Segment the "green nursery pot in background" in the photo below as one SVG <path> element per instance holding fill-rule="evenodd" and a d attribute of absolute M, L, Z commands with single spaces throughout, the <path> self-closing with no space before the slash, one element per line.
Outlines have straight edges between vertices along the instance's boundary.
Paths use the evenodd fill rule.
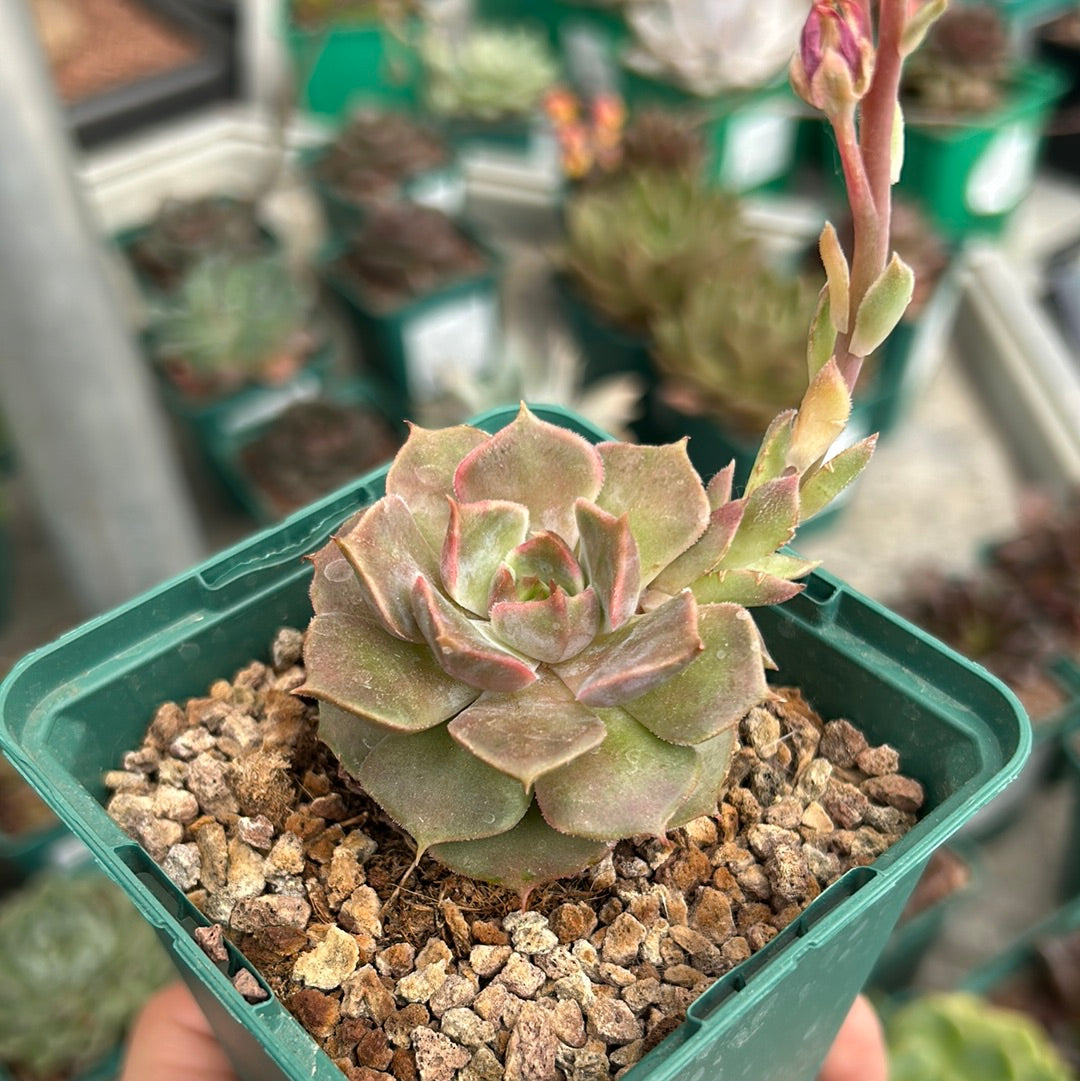
<path fill-rule="evenodd" d="M 925 816 L 905 837 L 871 865 L 854 869 L 828 889 L 766 947 L 713 984 L 690 1008 L 686 1021 L 626 1074 L 633 1081 L 703 1081 L 707 1078 L 810 1081 L 934 849 L 1015 776 L 1030 748 L 1030 728 L 1016 700 L 997 680 L 829 575 L 812 574 L 804 594 L 758 617 L 762 634 L 785 682 L 796 684 L 825 716 L 851 718 L 874 743 L 889 742 L 900 750 L 905 771 L 923 783 L 927 797 Z M 299 557 L 321 546 L 347 515 L 380 497 L 385 476 L 382 469 L 72 633 L 21 661 L 0 688 L 0 745 L 155 926 L 233 1061 L 240 1081 L 339 1081 L 340 1073 L 276 998 L 251 1006 L 232 985 L 228 976 L 249 965 L 230 944 L 228 962 L 214 964 L 191 938 L 204 919 L 148 856 L 105 815 L 102 776 L 126 748 L 136 746 L 157 703 L 204 693 L 209 682 L 264 654 L 275 628 L 307 624 L 310 566 Z M 599 441 L 606 435 L 558 407 L 535 407 L 536 414 Z M 496 431 L 514 419 L 515 409 L 502 409 L 474 419 L 483 430 Z"/>

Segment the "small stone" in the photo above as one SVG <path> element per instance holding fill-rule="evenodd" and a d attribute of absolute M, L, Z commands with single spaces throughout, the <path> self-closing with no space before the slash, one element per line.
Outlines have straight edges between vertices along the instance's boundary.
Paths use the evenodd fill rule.
<path fill-rule="evenodd" d="M 504 985 L 492 983 L 480 991 L 474 1001 L 472 1008 L 480 1017 L 496 1025 L 511 1024 L 520 1007 L 520 1002 Z"/>
<path fill-rule="evenodd" d="M 495 1037 L 495 1026 L 483 1019 L 472 1010 L 464 1007 L 456 1007 L 448 1010 L 441 1016 L 441 1031 L 451 1039 L 464 1046 L 474 1048 L 493 1041 Z"/>
<path fill-rule="evenodd" d="M 237 815 L 239 811 L 238 801 L 227 783 L 227 765 L 208 753 L 201 753 L 189 763 L 188 778 L 188 788 L 198 801 L 199 805 L 204 813 L 219 819 Z"/>
<path fill-rule="evenodd" d="M 639 949 L 646 935 L 646 928 L 632 915 L 624 911 L 608 926 L 601 949 L 601 956 L 604 961 L 617 965 L 626 965 L 634 963 L 637 959 Z"/>
<path fill-rule="evenodd" d="M 558 1040 L 571 1047 L 583 1047 L 586 1041 L 586 1032 L 583 1012 L 579 1003 L 572 999 L 563 999 L 556 1002 L 554 1008 L 548 1012 L 552 1028 Z"/>
<path fill-rule="evenodd" d="M 217 923 L 206 926 L 196 927 L 193 933 L 193 937 L 200 948 L 211 960 L 219 963 L 228 961 L 228 954 L 224 942 L 223 927 Z"/>
<path fill-rule="evenodd" d="M 235 900 L 243 900 L 259 896 L 264 892 L 266 883 L 264 869 L 264 859 L 260 854 L 235 836 L 228 844 L 228 868 L 226 885 L 230 896 Z"/>
<path fill-rule="evenodd" d="M 709 847 L 715 844 L 718 839 L 716 821 L 710 816 L 706 815 L 692 820 L 683 827 L 689 841 L 701 848 Z"/>
<path fill-rule="evenodd" d="M 469 1063 L 458 1075 L 458 1081 L 503 1081 L 503 1067 L 493 1052 L 488 1046 L 480 1046 L 474 1053 Z"/>
<path fill-rule="evenodd" d="M 795 796 L 807 804 L 814 801 L 819 801 L 824 795 L 832 778 L 833 770 L 832 764 L 825 759 L 819 758 L 811 761 L 803 771 L 796 783 L 794 791 Z"/>
<path fill-rule="evenodd" d="M 472 940 L 468 924 L 459 906 L 449 898 L 442 898 L 439 903 L 439 912 L 451 936 L 456 954 L 460 957 L 468 956 L 472 944 Z"/>
<path fill-rule="evenodd" d="M 173 757 L 185 761 L 190 761 L 210 750 L 214 747 L 216 740 L 214 735 L 204 728 L 198 727 L 185 730 L 173 739 L 168 748 L 168 753 Z"/>
<path fill-rule="evenodd" d="M 158 769 L 158 783 L 178 788 L 186 787 L 188 764 L 177 759 L 165 758 Z"/>
<path fill-rule="evenodd" d="M 313 799 L 308 808 L 309 813 L 332 822 L 340 822 L 346 820 L 349 816 L 349 812 L 341 795 L 337 793 L 331 793 Z"/>
<path fill-rule="evenodd" d="M 331 1035 L 341 1015 L 340 1007 L 336 999 L 316 989 L 306 988 L 295 991 L 285 1001 L 288 1008 L 302 1025 L 315 1037 L 325 1039 Z"/>
<path fill-rule="evenodd" d="M 617 877 L 610 852 L 589 871 L 592 887 L 597 893 L 613 887 Z"/>
<path fill-rule="evenodd" d="M 772 895 L 772 886 L 762 864 L 755 863 L 744 870 L 740 871 L 736 877 L 737 886 L 745 899 L 761 901 L 769 901 Z"/>
<path fill-rule="evenodd" d="M 755 952 L 761 949 L 778 933 L 776 928 L 770 924 L 758 923 L 749 927 L 745 936 L 750 949 Z"/>
<path fill-rule="evenodd" d="M 412 1044 L 415 1054 L 417 1067 L 421 1081 L 451 1081 L 456 1071 L 465 1067 L 470 1063 L 472 1056 L 470 1052 L 443 1034 L 424 1027 L 419 1027 L 412 1033 Z"/>
<path fill-rule="evenodd" d="M 148 795 L 151 791 L 151 784 L 145 773 L 125 770 L 110 770 L 105 773 L 103 780 L 105 787 L 116 792 L 124 792 L 142 795 Z"/>
<path fill-rule="evenodd" d="M 635 982 L 636 978 L 633 972 L 628 968 L 608 962 L 602 962 L 599 967 L 598 977 L 601 983 L 618 988 L 624 988 Z"/>
<path fill-rule="evenodd" d="M 303 872 L 305 863 L 303 843 L 300 837 L 291 832 L 284 832 L 274 843 L 267 857 L 265 867 L 268 875 L 273 873 L 298 875 Z"/>
<path fill-rule="evenodd" d="M 557 1055 L 557 1064 L 565 1074 L 568 1081 L 610 1081 L 610 1068 L 606 1051 L 587 1046 L 580 1049 L 568 1047 L 560 1049 Z"/>
<path fill-rule="evenodd" d="M 581 971 L 581 965 L 566 946 L 560 945 L 545 953 L 537 955 L 533 958 L 534 963 L 542 970 L 549 979 L 556 980 Z"/>
<path fill-rule="evenodd" d="M 588 1033 L 609 1044 L 623 1044 L 643 1037 L 644 1033 L 643 1025 L 623 1000 L 597 997 L 584 1006 Z"/>
<path fill-rule="evenodd" d="M 272 848 L 274 836 L 274 826 L 264 814 L 253 817 L 240 816 L 237 821 L 237 832 L 240 839 L 253 848 L 263 852 L 269 852 Z"/>
<path fill-rule="evenodd" d="M 191 833 L 194 837 L 200 854 L 202 867 L 201 874 L 203 885 L 213 892 L 224 887 L 227 879 L 228 865 L 228 843 L 223 825 L 215 820 L 208 818 L 197 821 L 190 827 Z"/>
<path fill-rule="evenodd" d="M 772 887 L 774 899 L 774 906 L 778 902 L 790 904 L 807 902 L 818 894 L 819 888 L 816 880 L 810 870 L 800 845 L 796 844 L 787 845 L 777 844 L 766 861 L 765 869 Z"/>
<path fill-rule="evenodd" d="M 542 970 L 530 962 L 522 954 L 512 953 L 506 963 L 495 978 L 495 982 L 502 984 L 512 993 L 523 999 L 532 999 L 543 985 L 546 977 Z"/>
<path fill-rule="evenodd" d="M 253 718 L 238 711 L 232 711 L 223 722 L 220 729 L 220 739 L 223 743 L 227 741 L 231 744 L 235 757 L 244 752 L 254 750 L 261 745 L 262 739 L 259 727 Z"/>
<path fill-rule="evenodd" d="M 697 967 L 708 974 L 717 974 L 720 956 L 718 950 L 705 936 L 688 927 L 676 926 L 671 929 L 671 941 L 688 954 Z"/>
<path fill-rule="evenodd" d="M 426 1003 L 447 979 L 446 961 L 439 961 L 427 965 L 401 978 L 396 984 L 395 991 L 399 998 L 412 1003 Z"/>
<path fill-rule="evenodd" d="M 645 1045 L 644 1040 L 636 1040 L 614 1050 L 609 1057 L 612 1064 L 619 1067 L 627 1067 L 639 1061 L 643 1055 Z"/>
<path fill-rule="evenodd" d="M 635 893 L 627 897 L 627 911 L 647 928 L 657 920 L 661 918 L 661 900 L 658 892 L 652 891 L 648 893 Z"/>
<path fill-rule="evenodd" d="M 502 929 L 493 922 L 488 920 L 474 920 L 470 925 L 470 932 L 474 943 L 484 945 L 509 945 L 509 937 Z"/>
<path fill-rule="evenodd" d="M 849 768 L 855 766 L 858 755 L 867 748 L 866 737 L 847 720 L 834 720 L 825 724 L 819 747 L 819 753 L 834 765 L 844 768 Z"/>
<path fill-rule="evenodd" d="M 825 886 L 839 877 L 841 870 L 839 860 L 835 853 L 823 851 L 811 844 L 804 844 L 803 853 L 809 869 L 821 886 Z"/>
<path fill-rule="evenodd" d="M 775 755 L 781 735 L 780 724 L 776 717 L 763 707 L 752 708 L 742 723 L 745 740 L 757 753 L 760 758 L 770 758 Z"/>
<path fill-rule="evenodd" d="M 518 953 L 530 956 L 550 950 L 560 943 L 558 936 L 549 926 L 547 918 L 535 912 L 514 913 L 504 919 L 503 925 L 510 935 L 513 948 Z M 519 920 L 514 917 L 524 917 Z"/>
<path fill-rule="evenodd" d="M 548 920 L 551 930 L 555 932 L 562 944 L 575 943 L 580 938 L 586 938 L 596 930 L 597 922 L 596 914 L 589 905 L 575 902 L 565 902 L 552 913 Z"/>
<path fill-rule="evenodd" d="M 399 1010 L 394 1011 L 383 1021 L 383 1028 L 391 1042 L 397 1047 L 409 1047 L 412 1043 L 413 1034 L 428 1025 L 430 1021 L 430 1017 L 425 1007 L 418 1003 L 411 1003 Z"/>
<path fill-rule="evenodd" d="M 651 868 L 646 860 L 638 856 L 615 856 L 613 862 L 614 867 L 619 878 L 631 880 L 644 878 L 648 876 Z"/>
<path fill-rule="evenodd" d="M 174 820 L 147 815 L 139 821 L 130 833 L 133 838 L 143 845 L 154 860 L 160 863 L 165 859 L 171 849 L 182 841 L 184 829 L 182 825 Z"/>
<path fill-rule="evenodd" d="M 681 893 L 688 893 L 709 879 L 711 870 L 708 857 L 698 848 L 691 847 L 676 851 L 668 861 L 661 867 L 656 876 L 658 881 Z"/>
<path fill-rule="evenodd" d="M 396 1003 L 393 996 L 382 983 L 372 965 L 365 965 L 357 970 L 342 983 L 344 993 L 342 1001 L 342 1013 L 349 1018 L 369 1018 L 381 1025 L 396 1011 Z"/>
<path fill-rule="evenodd" d="M 801 843 L 801 838 L 793 830 L 782 827 L 760 823 L 750 828 L 747 832 L 747 839 L 751 849 L 760 859 L 767 859 L 778 844 L 792 844 L 797 845 Z"/>
<path fill-rule="evenodd" d="M 380 974 L 396 980 L 401 978 L 414 969 L 415 963 L 416 949 L 409 942 L 396 942 L 375 955 L 375 965 Z"/>
<path fill-rule="evenodd" d="M 879 776 L 898 772 L 900 762 L 899 752 L 887 743 L 876 747 L 869 747 L 857 755 L 855 763 L 858 769 L 871 776 Z"/>
<path fill-rule="evenodd" d="M 815 833 L 829 833 L 836 827 L 821 804 L 815 800 L 806 805 L 799 823 L 805 828 Z"/>
<path fill-rule="evenodd" d="M 634 984 L 623 991 L 622 997 L 635 1015 L 640 1015 L 650 1006 L 654 1005 L 660 1001 L 660 980 L 654 977 L 647 977 L 639 980 Z"/>
<path fill-rule="evenodd" d="M 390 1046 L 388 1038 L 382 1030 L 375 1029 L 364 1034 L 356 1045 L 355 1053 L 357 1061 L 361 1066 L 374 1070 L 385 1071 L 391 1064 L 393 1057 L 393 1050 Z"/>
<path fill-rule="evenodd" d="M 268 1000 L 270 996 L 268 991 L 264 988 L 255 976 L 247 968 L 241 968 L 233 975 L 231 983 L 247 1002 L 254 1004 Z"/>
<path fill-rule="evenodd" d="M 764 823 L 792 830 L 796 829 L 800 823 L 804 808 L 803 803 L 793 796 L 786 796 L 779 799 L 764 812 L 763 819 Z"/>
<path fill-rule="evenodd" d="M 784 772 L 763 761 L 751 771 L 749 781 L 750 789 L 762 807 L 766 808 L 772 805 L 781 796 L 788 794 L 789 789 Z"/>
<path fill-rule="evenodd" d="M 553 1030 L 547 1011 L 532 1002 L 523 1004 L 510 1036 L 505 1057 L 505 1081 L 555 1081 L 555 1060 L 559 1042 Z"/>
<path fill-rule="evenodd" d="M 763 814 L 763 810 L 756 796 L 748 788 L 735 788 L 728 795 L 729 804 L 734 808 L 742 827 L 746 828 L 761 821 Z"/>
<path fill-rule="evenodd" d="M 872 800 L 888 805 L 908 814 L 916 814 L 924 803 L 925 795 L 922 785 L 916 780 L 896 774 L 872 777 L 861 784 L 862 792 Z"/>
<path fill-rule="evenodd" d="M 353 936 L 332 924 L 328 929 L 325 938 L 315 948 L 297 958 L 292 971 L 292 980 L 325 991 L 337 989 L 356 970 L 360 952 Z"/>
<path fill-rule="evenodd" d="M 730 967 L 734 967 L 751 956 L 751 951 L 748 943 L 744 937 L 736 936 L 727 940 L 721 947 L 721 955 L 725 963 Z"/>
<path fill-rule="evenodd" d="M 822 800 L 822 804 L 828 814 L 837 826 L 843 829 L 853 829 L 862 822 L 869 803 L 868 796 L 853 785 L 834 778 L 830 782 Z"/>
<path fill-rule="evenodd" d="M 580 970 L 555 980 L 552 985 L 552 992 L 560 1000 L 574 1001 L 583 1006 L 595 997 L 595 993 L 592 983 L 586 974 Z"/>
<path fill-rule="evenodd" d="M 508 945 L 477 945 L 472 948 L 469 955 L 469 964 L 479 976 L 488 978 L 497 974 L 510 958 L 512 951 Z"/>
<path fill-rule="evenodd" d="M 300 662 L 302 656 L 303 632 L 297 629 L 288 627 L 282 627 L 276 632 L 271 647 L 271 659 L 274 670 L 279 673 Z"/>
<path fill-rule="evenodd" d="M 373 888 L 365 884 L 357 887 L 341 905 L 338 917 L 341 924 L 346 930 L 355 933 L 365 932 L 376 938 L 381 937 L 383 930 L 380 917 L 381 903 Z"/>
<path fill-rule="evenodd" d="M 690 913 L 688 925 L 714 943 L 721 943 L 734 933 L 734 923 L 730 899 L 714 887 L 703 887 Z"/>
<path fill-rule="evenodd" d="M 162 864 L 162 871 L 184 892 L 195 888 L 200 879 L 202 861 L 197 844 L 192 843 L 182 843 L 171 846 Z"/>
<path fill-rule="evenodd" d="M 155 751 L 170 745 L 187 726 L 187 718 L 184 710 L 175 702 L 165 702 L 155 712 L 147 733 L 147 741 Z M 139 769 L 126 755 L 124 762 L 124 769 Z M 135 754 L 140 752 L 129 752 Z"/>
<path fill-rule="evenodd" d="M 332 857 L 326 881 L 326 888 L 330 905 L 335 909 L 364 883 L 364 872 L 353 853 L 339 844 Z"/>
<path fill-rule="evenodd" d="M 447 966 L 452 962 L 453 958 L 451 951 L 440 937 L 431 936 L 416 957 L 415 964 L 418 969 L 422 969 L 431 965 L 440 964 Z"/>
<path fill-rule="evenodd" d="M 897 808 L 871 802 L 867 808 L 864 818 L 864 824 L 885 834 L 899 836 L 906 832 L 914 823 L 914 816 L 901 811 Z"/>
<path fill-rule="evenodd" d="M 471 1006 L 478 992 L 478 984 L 475 980 L 456 973 L 450 973 L 443 984 L 430 996 L 429 1007 L 434 1016 L 441 1017 L 448 1011 L 452 1009 Z"/>
<path fill-rule="evenodd" d="M 285 927 L 304 931 L 311 917 L 311 906 L 304 898 L 279 895 L 264 895 L 259 897 L 243 900 L 236 904 L 231 913 L 230 928 L 240 933 L 257 933 L 268 927 Z"/>

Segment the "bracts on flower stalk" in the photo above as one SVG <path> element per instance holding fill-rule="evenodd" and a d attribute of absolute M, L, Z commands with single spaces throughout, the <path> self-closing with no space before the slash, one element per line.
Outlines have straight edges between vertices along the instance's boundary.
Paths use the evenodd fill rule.
<path fill-rule="evenodd" d="M 800 406 L 773 419 L 743 493 L 733 493 L 731 466 L 704 484 L 691 466 L 684 442 L 661 447 L 589 442 L 535 417 L 523 404 L 515 422 L 493 436 L 465 425 L 436 431 L 414 427 L 388 472 L 385 496 L 353 517 L 313 559 L 313 619 L 305 640 L 306 683 L 297 692 L 320 700 L 320 734 L 346 769 L 424 853 L 467 875 L 528 893 L 535 885 L 582 870 L 625 837 L 666 832 L 714 809 L 724 786 L 739 718 L 770 695 L 765 672 L 771 664 L 749 609 L 788 600 L 814 565 L 783 550 L 801 522 L 824 507 L 861 472 L 873 452 L 874 436 L 831 454 L 846 425 L 862 360 L 887 337 L 912 297 L 913 273 L 888 248 L 891 184 L 898 174 L 902 126 L 896 101 L 901 63 L 943 5 L 935 2 L 909 15 L 907 0 L 881 0 L 875 34 L 867 0 L 820 0 L 814 4 L 790 73 L 797 91 L 827 115 L 837 134 L 852 204 L 855 241 L 850 265 L 830 224 L 819 245 L 828 277 L 808 341 L 810 383 Z"/>

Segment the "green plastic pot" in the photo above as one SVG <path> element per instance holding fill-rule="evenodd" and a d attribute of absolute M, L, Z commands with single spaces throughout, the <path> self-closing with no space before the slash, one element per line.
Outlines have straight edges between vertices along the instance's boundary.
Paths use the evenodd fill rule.
<path fill-rule="evenodd" d="M 334 270 L 334 261 L 342 248 L 330 247 L 319 258 L 320 271 L 332 292 L 341 300 L 355 331 L 365 363 L 394 389 L 407 412 L 416 404 L 437 394 L 437 377 L 441 364 L 455 362 L 466 375 L 482 372 L 493 358 L 500 321 L 497 260 L 489 251 L 486 270 L 456 279 L 422 296 L 407 301 L 389 311 L 373 305 L 347 278 Z"/>
<path fill-rule="evenodd" d="M 1020 705 L 1002 683 L 836 579 L 817 571 L 797 598 L 757 618 L 782 680 L 797 684 L 825 717 L 847 717 L 862 727 L 871 742 L 897 746 L 907 772 L 921 780 L 928 796 L 924 818 L 873 865 L 849 871 L 761 951 L 714 983 L 690 1008 L 686 1021 L 626 1074 L 632 1080 L 811 1081 L 932 852 L 1017 774 L 1030 748 L 1030 730 Z M 310 568 L 300 557 L 322 545 L 350 512 L 380 497 L 386 472 L 382 469 L 56 641 L 19 662 L 0 687 L 0 747 L 79 836 L 157 929 L 244 1081 L 340 1081 L 340 1073 L 277 999 L 251 1006 L 232 986 L 228 975 L 249 964 L 232 948 L 221 966 L 210 961 L 191 936 L 205 920 L 146 854 L 105 814 L 102 775 L 141 737 L 157 703 L 203 693 L 210 682 L 263 654 L 276 627 L 306 625 Z M 536 406 L 535 413 L 598 441 L 606 434 L 559 408 Z M 517 410 L 500 408 L 474 419 L 475 425 L 492 432 L 509 424 Z"/>
<path fill-rule="evenodd" d="M 1070 825 L 1064 855 L 1061 879 L 1061 893 L 1064 898 L 1080 897 L 1080 662 L 1072 660 L 1062 662 L 1061 669 L 1063 680 L 1072 688 L 1075 697 L 1069 708 L 1061 733 L 1062 767 L 1063 776 L 1071 791 Z"/>
<path fill-rule="evenodd" d="M 553 45 L 558 46 L 563 43 L 566 33 L 576 27 L 584 27 L 612 50 L 628 38 L 628 29 L 622 15 L 616 10 L 574 0 L 476 0 L 476 15 L 481 21 L 524 22 L 544 31 Z"/>
<path fill-rule="evenodd" d="M 905 129 L 905 157 L 897 192 L 919 202 L 944 236 L 953 241 L 972 234 L 996 235 L 1002 232 L 1031 188 L 1050 110 L 1065 86 L 1062 77 L 1053 69 L 1033 64 L 1019 68 L 1009 100 L 999 109 L 986 116 L 965 122 L 930 124 L 921 122 L 917 116 L 910 116 Z"/>
<path fill-rule="evenodd" d="M 306 29 L 295 24 L 290 17 L 288 0 L 283 0 L 285 9 L 283 34 L 297 80 L 299 105 L 310 112 L 339 119 L 360 104 L 413 107 L 417 104 L 420 61 L 415 43 L 420 25 L 418 20 L 410 20 L 400 35 L 390 30 L 380 21 L 337 23 L 319 29 Z"/>
<path fill-rule="evenodd" d="M 790 183 L 796 165 L 801 109 L 786 82 L 755 90 L 735 92 L 711 98 L 697 97 L 673 85 L 624 68 L 621 73 L 624 92 L 631 109 L 653 106 L 679 111 L 700 113 L 704 119 L 707 177 L 722 188 L 741 193 L 785 189 Z"/>

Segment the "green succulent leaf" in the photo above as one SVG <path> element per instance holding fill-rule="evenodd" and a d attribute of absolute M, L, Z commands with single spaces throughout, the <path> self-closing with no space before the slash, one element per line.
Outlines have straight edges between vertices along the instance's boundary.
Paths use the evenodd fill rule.
<path fill-rule="evenodd" d="M 676 559 L 654 580 L 653 585 L 656 590 L 671 594 L 690 586 L 697 580 L 715 568 L 728 552 L 744 515 L 748 503 L 745 499 L 723 504 L 712 512 L 709 524 L 704 533 L 694 545 Z"/>
<path fill-rule="evenodd" d="M 465 455 L 488 440 L 489 436 L 479 429 L 464 425 L 432 430 L 410 424 L 408 438 L 391 463 L 386 480 L 386 494 L 400 496 L 411 509 L 419 529 L 433 552 L 441 552 L 449 516 L 448 497 L 454 496 L 453 479 L 457 466 Z"/>
<path fill-rule="evenodd" d="M 536 661 L 530 661 L 500 645 L 481 622 L 470 619 L 437 591 L 426 578 L 418 577 L 414 585 L 413 604 L 417 621 L 435 660 L 449 676 L 472 687 L 484 690 L 507 692 L 521 690 L 535 680 Z"/>
<path fill-rule="evenodd" d="M 451 500 L 448 526 L 441 554 L 441 572 L 442 584 L 451 598 L 464 608 L 479 616 L 486 615 L 494 575 L 507 553 L 524 542 L 528 532 L 528 516 L 525 508 L 518 504 L 497 500 L 463 504 Z"/>
<path fill-rule="evenodd" d="M 602 625 L 601 607 L 592 586 L 579 593 L 571 596 L 558 586 L 546 599 L 531 601 L 505 601 L 493 603 L 490 614 L 492 627 L 499 639 L 518 652 L 547 664 L 557 664 L 573 657 L 595 639 Z"/>
<path fill-rule="evenodd" d="M 732 494 L 735 470 L 735 462 L 733 461 L 716 473 L 710 479 L 706 487 L 706 493 L 709 505 L 711 511 L 715 511 L 731 500 Z"/>
<path fill-rule="evenodd" d="M 882 344 L 900 321 L 910 302 L 914 291 L 915 279 L 913 270 L 894 253 L 890 261 L 877 279 L 869 288 L 856 313 L 855 324 L 849 347 L 853 355 L 861 357 L 868 356 Z"/>
<path fill-rule="evenodd" d="M 677 744 L 699 744 L 734 726 L 745 713 L 767 695 L 759 634 L 750 614 L 736 604 L 704 604 L 699 607 L 698 627 L 704 647 L 699 658 L 672 679 L 621 708 L 662 740 Z"/>
<path fill-rule="evenodd" d="M 368 720 L 324 700 L 319 703 L 318 724 L 319 739 L 332 748 L 342 767 L 352 776 L 356 776 L 371 750 L 390 734 L 386 726 Z"/>
<path fill-rule="evenodd" d="M 788 464 L 802 474 L 824 457 L 845 428 L 851 409 L 851 395 L 836 360 L 832 357 L 817 373 L 808 387 L 792 424 L 791 441 L 788 453 Z"/>
<path fill-rule="evenodd" d="M 661 835 L 669 826 L 672 817 L 695 787 L 702 764 L 690 748 L 677 747 L 660 740 L 620 708 L 599 711 L 608 732 L 602 744 L 536 781 L 536 798 L 546 821 L 559 832 L 573 831 L 575 835 L 596 840 L 614 840 L 642 833 Z"/>
<path fill-rule="evenodd" d="M 731 727 L 706 740 L 692 746 L 700 764 L 700 771 L 697 783 L 673 817 L 672 827 L 682 826 L 696 818 L 716 812 L 719 798 L 724 789 L 735 744 L 735 728 Z"/>
<path fill-rule="evenodd" d="M 305 557 L 313 566 L 313 576 L 309 592 L 313 610 L 318 614 L 334 611 L 345 612 L 370 618 L 364 595 L 354 570 L 335 542 L 331 541 L 316 552 Z M 363 512 L 344 523 L 337 535 L 347 534 L 356 525 Z"/>
<path fill-rule="evenodd" d="M 800 520 L 806 520 L 820 511 L 856 479 L 868 463 L 874 451 L 878 438 L 876 434 L 840 451 L 807 477 L 800 492 Z"/>
<path fill-rule="evenodd" d="M 534 534 L 507 555 L 506 563 L 516 579 L 532 577 L 546 584 L 554 583 L 573 595 L 585 589 L 585 577 L 571 550 L 557 533 L 542 532 Z"/>
<path fill-rule="evenodd" d="M 523 406 L 514 420 L 467 455 L 459 465 L 454 478 L 454 488 L 459 500 L 471 502 L 493 499 L 505 499 L 527 507 L 532 527 L 554 531 L 572 546 L 578 540 L 574 510 L 574 498 L 595 500 L 603 480 L 603 467 L 596 449 L 580 436 L 567 430 L 544 424 Z"/>
<path fill-rule="evenodd" d="M 603 626 L 606 631 L 618 629 L 636 612 L 641 586 L 639 553 L 626 514 L 616 517 L 587 501 L 578 499 L 575 507 L 580 543 L 581 563 L 598 599 L 603 617 Z"/>
<path fill-rule="evenodd" d="M 754 567 L 717 570 L 694 583 L 693 592 L 701 604 L 733 603 L 744 607 L 759 607 L 782 603 L 790 599 L 802 591 L 803 587 L 781 577 L 769 574 Z"/>
<path fill-rule="evenodd" d="M 748 497 L 763 484 L 781 477 L 789 469 L 788 460 L 796 411 L 792 409 L 784 411 L 777 415 L 769 425 L 762 439 L 743 494 Z"/>
<path fill-rule="evenodd" d="M 689 664 L 701 651 L 702 643 L 697 630 L 697 604 L 691 592 L 686 589 L 654 610 L 643 614 L 555 670 L 573 691 L 577 700 L 593 707 L 617 706 L 633 700 L 657 685 L 669 680 Z"/>
<path fill-rule="evenodd" d="M 450 723 L 449 732 L 455 740 L 484 762 L 515 778 L 529 790 L 538 777 L 568 762 L 597 746 L 604 738 L 606 730 L 603 723 L 591 709 L 575 701 L 568 689 L 559 679 L 549 675 L 517 694 L 507 695 L 485 693 Z"/>
<path fill-rule="evenodd" d="M 789 542 L 794 535 L 799 518 L 799 477 L 792 475 L 765 482 L 744 499 L 745 506 L 735 534 L 717 569 L 731 569 L 756 565 L 762 559 L 772 554 Z"/>
<path fill-rule="evenodd" d="M 452 739 L 445 725 L 414 734 L 388 736 L 370 751 L 355 777 L 367 792 L 415 840 L 419 852 L 427 850 L 432 844 L 488 837 L 510 829 L 523 817 L 531 801 L 521 783 L 477 758 Z"/>
<path fill-rule="evenodd" d="M 373 619 L 342 613 L 318 614 L 310 624 L 305 638 L 306 681 L 296 692 L 328 702 L 396 731 L 417 731 L 442 723 L 478 696 L 479 690 L 447 675 L 438 665 L 426 645 L 409 643 L 386 634 Z"/>
<path fill-rule="evenodd" d="M 811 322 L 807 345 L 807 361 L 808 377 L 812 379 L 833 354 L 837 337 L 837 331 L 832 319 L 831 312 L 832 302 L 827 287 L 823 287 L 819 297 L 819 303 Z"/>
<path fill-rule="evenodd" d="M 644 446 L 627 443 L 602 443 L 598 448 L 604 467 L 603 486 L 596 501 L 600 507 L 616 517 L 626 514 L 639 554 L 641 584 L 646 585 L 705 530 L 711 508 L 700 478 L 690 461 L 684 440 L 666 446 Z"/>
<path fill-rule="evenodd" d="M 360 588 L 372 610 L 389 633 L 408 641 L 418 642 L 423 639 L 413 611 L 411 599 L 413 585 L 418 576 L 435 580 L 439 574 L 438 559 L 425 541 L 409 508 L 399 496 L 387 496 L 371 506 L 349 533 L 335 538 L 337 545 L 356 573 Z"/>
<path fill-rule="evenodd" d="M 610 843 L 569 836 L 549 827 L 535 803 L 513 828 L 502 834 L 470 842 L 455 842 L 436 845 L 430 850 L 433 857 L 460 874 L 496 884 L 525 894 L 534 887 L 581 871 L 604 857 L 610 849 Z"/>
<path fill-rule="evenodd" d="M 850 272 L 847 260 L 840 244 L 836 230 L 830 222 L 826 222 L 819 239 L 819 251 L 826 274 L 831 324 L 838 333 L 846 333 L 848 329 L 850 298 Z"/>

